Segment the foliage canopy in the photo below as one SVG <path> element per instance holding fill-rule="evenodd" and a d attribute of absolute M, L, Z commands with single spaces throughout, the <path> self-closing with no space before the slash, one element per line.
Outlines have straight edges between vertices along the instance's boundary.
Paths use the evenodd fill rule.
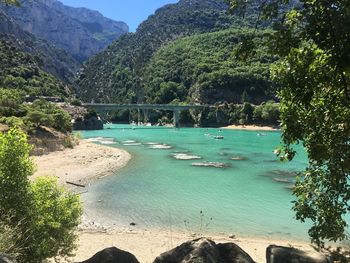
<path fill-rule="evenodd" d="M 302 0 L 298 2 L 277 0 L 264 1 L 261 7 L 263 17 L 269 19 L 275 19 L 275 33 L 271 36 L 270 45 L 276 54 L 281 56 L 283 60 L 272 67 L 272 78 L 282 86 L 279 94 L 281 101 L 281 119 L 282 123 L 284 148 L 279 152 L 282 159 L 292 159 L 295 153 L 292 148 L 292 144 L 300 142 L 305 146 L 309 159 L 309 164 L 306 170 L 297 182 L 294 191 L 297 199 L 294 205 L 297 219 L 304 221 L 309 219 L 313 222 L 309 232 L 312 241 L 322 245 L 322 240 L 329 240 L 336 241 L 345 238 L 345 231 L 347 224 L 344 218 L 345 214 L 350 213 L 350 186 L 349 182 L 350 172 L 350 108 L 350 6 L 348 0 L 320 1 Z M 253 1 L 227 0 L 230 4 L 232 10 L 239 10 L 243 12 Z M 292 5 L 292 9 L 287 12 L 280 12 L 280 6 L 286 4 Z"/>
<path fill-rule="evenodd" d="M 257 104 L 274 98 L 275 91 L 269 77 L 269 65 L 277 59 L 267 53 L 267 48 L 259 44 L 265 41 L 264 35 L 271 31 L 265 30 L 256 30 L 245 28 L 223 30 L 216 32 L 200 34 L 179 39 L 161 48 L 155 53 L 145 71 L 145 100 L 149 103 L 170 103 L 174 101 L 207 104 L 213 104 L 222 102 L 235 103 L 240 103 L 244 100 Z M 241 41 L 248 39 L 259 46 L 254 55 L 244 61 L 237 58 L 237 50 Z"/>
<path fill-rule="evenodd" d="M 0 38 L 0 88 L 16 89 L 20 89 L 27 95 L 56 96 L 60 96 L 64 97 L 68 96 L 69 92 L 64 84 L 51 74 L 47 73 L 40 68 L 38 61 L 31 55 L 29 53 L 23 52 L 11 44 L 11 42 Z"/>
<path fill-rule="evenodd" d="M 163 46 L 177 39 L 188 36 L 209 32 L 213 32 L 234 27 L 246 27 L 253 26 L 252 20 L 249 15 L 243 20 L 238 17 L 234 17 L 227 14 L 227 6 L 223 0 L 183 0 L 176 4 L 167 5 L 157 10 L 156 12 L 140 25 L 135 33 L 126 34 L 116 41 L 102 52 L 88 61 L 84 66 L 79 77 L 75 83 L 78 96 L 84 101 L 107 102 L 135 103 L 139 101 L 143 101 L 146 74 L 145 73 L 146 67 L 156 51 Z"/>
<path fill-rule="evenodd" d="M 70 256 L 75 246 L 76 236 L 74 232 L 80 221 L 81 212 L 81 205 L 78 196 L 68 192 L 58 186 L 56 180 L 49 178 L 39 178 L 34 183 L 30 183 L 28 176 L 32 175 L 34 168 L 33 164 L 29 156 L 29 152 L 31 148 L 28 144 L 26 135 L 21 131 L 13 127 L 8 133 L 0 133 L 0 227 L 8 231 L 9 235 L 0 235 L 0 242 L 12 241 L 8 244 L 0 244 L 0 247 L 7 246 L 8 252 L 17 255 L 20 262 L 38 263 L 47 258 L 58 256 Z M 12 235 L 13 230 L 20 231 L 21 235 Z"/>

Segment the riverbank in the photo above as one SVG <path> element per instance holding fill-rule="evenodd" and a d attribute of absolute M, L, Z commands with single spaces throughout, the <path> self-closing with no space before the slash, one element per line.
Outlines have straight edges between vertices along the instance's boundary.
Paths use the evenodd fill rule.
<path fill-rule="evenodd" d="M 79 244 L 74 261 L 79 262 L 89 258 L 102 249 L 113 246 L 131 253 L 134 254 L 141 263 L 152 263 L 157 256 L 187 241 L 201 236 L 194 236 L 188 233 L 174 232 L 170 229 L 166 230 L 133 230 L 120 231 L 113 231 L 105 233 L 91 232 L 81 232 Z M 309 244 L 301 242 L 294 242 L 283 240 L 276 240 L 256 238 L 239 238 L 241 237 L 230 238 L 224 235 L 207 235 L 206 237 L 211 239 L 218 243 L 234 242 L 238 245 L 245 251 L 258 263 L 266 262 L 265 256 L 266 248 L 270 245 L 292 246 L 299 249 L 307 251 L 312 251 L 312 248 Z"/>
<path fill-rule="evenodd" d="M 70 182 L 83 185 L 87 185 L 103 177 L 115 174 L 118 170 L 126 165 L 132 157 L 127 151 L 120 149 L 108 147 L 83 140 L 82 141 L 72 149 L 66 149 L 62 151 L 53 152 L 46 155 L 33 157 L 33 160 L 37 167 L 37 169 L 32 178 L 33 179 L 39 176 L 48 175 L 57 177 L 59 183 L 63 185 L 67 182 Z"/>
<path fill-rule="evenodd" d="M 268 126 L 264 126 L 248 125 L 228 125 L 230 126 L 222 127 L 224 129 L 241 130 L 258 131 L 278 131 L 279 129 L 275 127 Z"/>

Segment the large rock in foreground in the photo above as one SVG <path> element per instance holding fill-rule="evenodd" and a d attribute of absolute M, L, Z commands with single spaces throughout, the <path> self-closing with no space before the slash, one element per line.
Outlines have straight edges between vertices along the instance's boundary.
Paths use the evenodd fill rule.
<path fill-rule="evenodd" d="M 97 253 L 91 258 L 85 261 L 81 262 L 82 263 L 139 263 L 135 256 L 128 252 L 119 249 L 115 247 L 111 247 L 103 250 Z"/>
<path fill-rule="evenodd" d="M 174 249 L 164 253 L 155 259 L 154 263 L 255 263 L 250 256 L 238 246 L 234 243 L 216 244 L 212 241 L 204 238 L 194 239 L 196 240 L 186 242 L 179 246 Z"/>
<path fill-rule="evenodd" d="M 266 250 L 266 257 L 267 263 L 327 263 L 329 262 L 327 258 L 322 254 L 315 251 L 302 251 L 294 248 L 286 247 L 271 245 Z"/>

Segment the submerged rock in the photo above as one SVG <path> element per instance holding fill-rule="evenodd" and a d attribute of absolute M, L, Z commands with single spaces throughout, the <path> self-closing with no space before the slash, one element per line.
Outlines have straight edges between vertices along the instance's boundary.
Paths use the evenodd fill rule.
<path fill-rule="evenodd" d="M 204 238 L 200 238 L 192 241 L 189 241 L 169 251 L 164 253 L 157 257 L 153 263 L 254 263 L 251 257 L 244 251 L 240 247 L 233 243 L 217 244 L 210 240 Z"/>
<path fill-rule="evenodd" d="M 272 173 L 270 174 L 275 175 L 287 177 L 295 177 L 297 176 L 297 172 L 292 171 L 294 172 L 292 172 L 284 170 L 274 170 L 270 172 Z"/>
<path fill-rule="evenodd" d="M 248 160 L 248 158 L 243 156 L 235 156 L 231 158 L 231 160 L 238 161 L 244 161 Z"/>
<path fill-rule="evenodd" d="M 209 167 L 220 168 L 225 168 L 229 166 L 228 164 L 219 162 L 199 162 L 197 163 L 192 163 L 192 166 Z"/>
<path fill-rule="evenodd" d="M 112 248 L 107 248 L 97 253 L 91 258 L 85 261 L 79 262 L 82 263 L 113 263 L 117 262 L 124 263 L 139 263 L 139 262 L 134 255 L 128 252 L 119 249 L 115 247 L 110 247 Z"/>
<path fill-rule="evenodd" d="M 285 183 L 289 184 L 293 182 L 285 178 L 273 178 L 274 181 L 280 183 Z"/>
<path fill-rule="evenodd" d="M 271 245 L 266 250 L 266 262 L 269 263 L 327 263 L 329 262 L 325 255 L 315 251 L 302 251 L 294 248 Z"/>

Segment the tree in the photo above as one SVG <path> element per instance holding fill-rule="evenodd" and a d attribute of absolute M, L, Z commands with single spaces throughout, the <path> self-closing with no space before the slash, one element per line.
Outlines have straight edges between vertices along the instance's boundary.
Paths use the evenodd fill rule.
<path fill-rule="evenodd" d="M 293 192 L 296 197 L 294 207 L 297 219 L 302 221 L 311 220 L 312 224 L 309 233 L 312 241 L 321 246 L 323 240 L 337 241 L 345 238 L 345 231 L 347 224 L 344 218 L 345 214 L 350 212 L 350 186 L 349 182 L 350 172 L 350 86 L 350 6 L 348 0 L 337 0 L 321 1 L 302 0 L 298 2 L 289 0 L 269 0 L 264 2 L 259 9 L 263 11 L 261 17 L 274 20 L 275 33 L 271 35 L 270 47 L 273 52 L 281 57 L 281 61 L 272 67 L 272 77 L 281 87 L 279 94 L 284 147 L 278 152 L 281 158 L 291 160 L 295 154 L 292 146 L 296 143 L 301 143 L 305 146 L 309 159 L 309 164 L 306 170 L 298 179 Z M 252 4 L 252 0 L 227 0 L 232 11 L 244 12 Z"/>
<path fill-rule="evenodd" d="M 9 229 L 8 234 L 0 235 L 0 242 L 3 240 L 11 240 L 12 244 L 8 244 L 8 252 L 16 254 L 20 251 L 18 258 L 19 262 L 37 263 L 49 257 L 62 256 L 69 256 L 75 247 L 76 236 L 74 232 L 80 221 L 80 217 L 82 212 L 79 197 L 66 191 L 62 188 L 57 186 L 56 180 L 49 178 L 41 178 L 33 183 L 29 182 L 28 176 L 32 175 L 34 168 L 33 164 L 29 156 L 29 152 L 31 148 L 27 142 L 27 137 L 23 132 L 13 127 L 8 133 L 0 133 L 0 229 Z M 21 235 L 16 236 L 12 234 L 14 229 L 20 229 Z M 14 243 L 12 239 L 16 239 Z"/>
<path fill-rule="evenodd" d="M 0 0 L 0 2 L 2 2 L 6 4 L 7 5 L 14 5 L 19 6 L 20 5 L 19 1 L 15 0 Z"/>
<path fill-rule="evenodd" d="M 8 216 L 11 212 L 11 219 L 16 222 L 20 222 L 24 215 L 30 214 L 31 201 L 30 192 L 30 184 L 28 178 L 34 171 L 34 167 L 29 157 L 29 153 L 31 148 L 27 143 L 27 139 L 25 134 L 16 129 L 11 129 L 10 131 L 4 134 L 0 133 L 0 221 L 8 220 Z"/>
<path fill-rule="evenodd" d="M 76 228 L 79 224 L 82 211 L 78 195 L 67 192 L 64 188 L 58 186 L 57 179 L 50 177 L 43 177 L 37 179 L 31 186 L 31 190 L 33 197 L 33 209 L 32 222 L 29 239 L 31 243 L 30 255 L 28 259 L 44 259 L 59 256 L 72 256 L 72 252 L 76 247 L 77 234 L 75 232 Z"/>

